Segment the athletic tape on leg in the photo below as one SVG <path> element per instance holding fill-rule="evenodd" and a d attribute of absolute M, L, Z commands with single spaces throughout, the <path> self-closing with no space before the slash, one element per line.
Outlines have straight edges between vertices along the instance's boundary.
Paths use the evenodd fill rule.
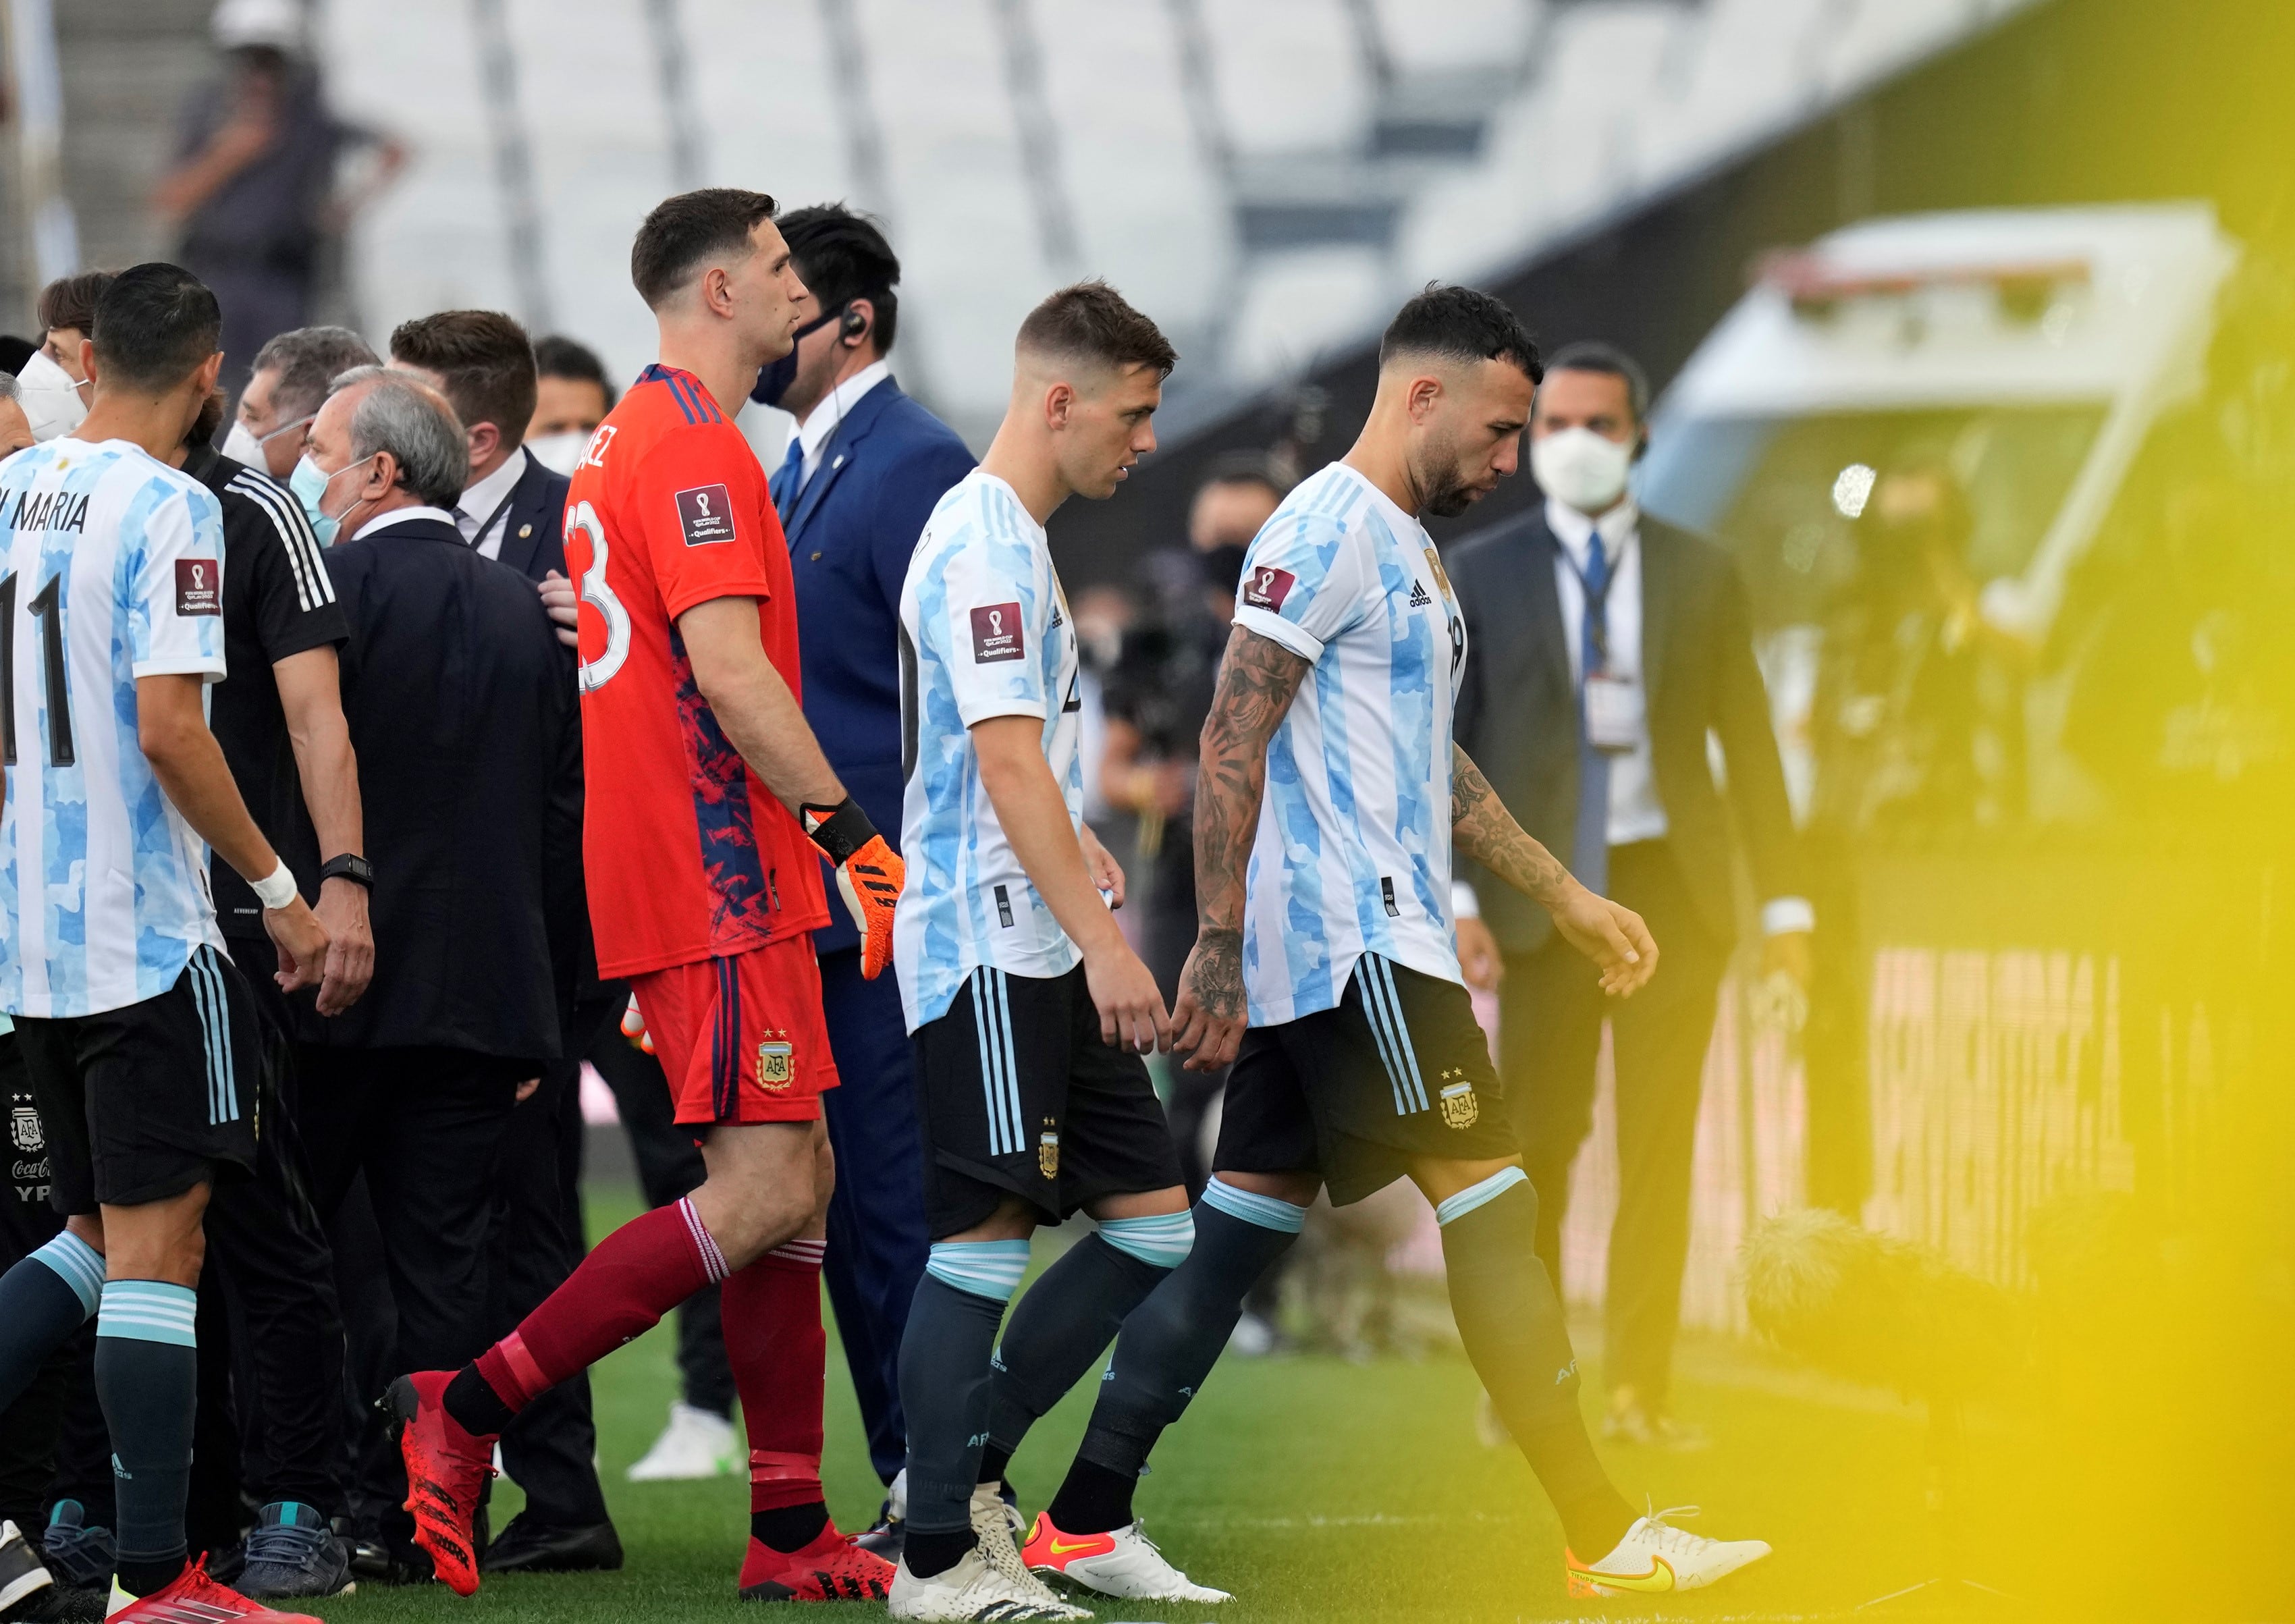
<path fill-rule="evenodd" d="M 102 1255 L 68 1228 L 29 1255 L 60 1276 L 79 1299 L 87 1315 L 97 1313 L 105 1282 L 105 1262 Z"/>
<path fill-rule="evenodd" d="M 1280 1233 L 1296 1235 L 1303 1229 L 1307 1209 L 1277 1198 L 1230 1186 L 1215 1176 L 1207 1182 L 1202 1199 L 1204 1203 L 1239 1220 Z"/>
<path fill-rule="evenodd" d="M 926 1272 L 951 1288 L 1000 1302 L 1009 1302 L 1025 1269 L 1029 1259 L 1030 1243 L 1026 1238 L 981 1242 L 940 1242 L 931 1245 Z"/>
<path fill-rule="evenodd" d="M 1103 1220 L 1098 1224 L 1098 1233 L 1108 1245 L 1153 1267 L 1172 1269 L 1186 1258 L 1195 1241 L 1195 1228 L 1192 1212 L 1184 1210 L 1175 1213 Z"/>
<path fill-rule="evenodd" d="M 1509 1166 L 1474 1185 L 1456 1193 L 1439 1204 L 1435 1211 L 1439 1226 L 1446 1226 L 1469 1214 L 1505 1193 L 1515 1186 L 1527 1181 L 1526 1172 L 1518 1166 Z"/>

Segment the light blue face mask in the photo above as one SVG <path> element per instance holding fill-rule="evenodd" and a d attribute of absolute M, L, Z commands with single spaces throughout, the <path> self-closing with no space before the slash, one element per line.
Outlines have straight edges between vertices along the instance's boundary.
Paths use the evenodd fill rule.
<path fill-rule="evenodd" d="M 321 512 L 320 503 L 332 479 L 372 459 L 372 455 L 330 476 L 318 469 L 307 453 L 298 460 L 288 482 L 290 492 L 298 499 L 322 547 L 331 546 L 337 536 L 341 520 Z"/>

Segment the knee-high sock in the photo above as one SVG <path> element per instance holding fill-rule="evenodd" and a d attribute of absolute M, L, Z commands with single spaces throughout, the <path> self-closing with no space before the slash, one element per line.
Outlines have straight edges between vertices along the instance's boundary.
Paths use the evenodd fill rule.
<path fill-rule="evenodd" d="M 187 1561 L 184 1518 L 197 1400 L 196 1292 L 182 1285 L 151 1280 L 112 1280 L 103 1286 L 94 1370 L 113 1448 L 118 1586 L 134 1595 L 147 1595 L 173 1580 Z"/>
<path fill-rule="evenodd" d="M 51 1354 L 97 1312 L 104 1279 L 104 1258 L 73 1233 L 67 1229 L 22 1258 L 0 1277 L 0 1410 L 7 1408 L 29 1386 Z"/>
<path fill-rule="evenodd" d="M 990 1391 L 988 1440 L 980 1467 L 982 1481 L 998 1481 L 1032 1425 L 1066 1394 L 1106 1351 L 1125 1318 L 1187 1254 L 1194 1236 L 1190 1215 L 1184 1212 L 1152 1218 L 1108 1220 L 1050 1266 L 1013 1308 L 995 1358 Z"/>
<path fill-rule="evenodd" d="M 1214 1176 L 1195 1210 L 1195 1242 L 1189 1254 L 1125 1319 L 1075 1462 L 1049 1511 L 1053 1524 L 1067 1533 L 1103 1532 L 1130 1523 L 1131 1490 L 1162 1431 L 1179 1419 L 1231 1336 L 1249 1289 L 1296 1239 L 1305 1209 L 1229 1186 Z"/>
<path fill-rule="evenodd" d="M 820 1479 L 826 1338 L 820 1309 L 822 1240 L 792 1240 L 729 1276 L 722 1289 L 722 1311 L 726 1346 L 750 1444 L 752 1533 L 777 1550 L 797 1551 L 818 1536 L 828 1521 Z"/>
<path fill-rule="evenodd" d="M 908 1516 L 910 1566 L 920 1577 L 929 1577 L 960 1558 L 971 1543 L 969 1508 L 985 1426 L 991 1353 L 1004 1310 L 1027 1263 L 1028 1242 L 1018 1240 L 935 1244 L 914 1299 L 900 1355 L 901 1397 L 909 1424 Z"/>
<path fill-rule="evenodd" d="M 496 1435 L 534 1397 L 652 1327 L 661 1317 L 703 1286 L 724 1281 L 728 1272 L 722 1254 L 687 1199 L 643 1214 L 606 1237 L 564 1283 L 508 1335 L 457 1374 L 445 1392 L 445 1407 L 465 1429 L 480 1437 Z"/>
<path fill-rule="evenodd" d="M 1520 1168 L 1509 1168 L 1438 1205 L 1450 1299 L 1458 1329 L 1471 1361 L 1564 1523 L 1572 1550 L 1590 1563 L 1607 1554 L 1635 1520 L 1629 1506 L 1617 1492 L 1597 1457 L 1579 1408 L 1579 1378 L 1558 1294 L 1534 1251 L 1539 1199 Z"/>

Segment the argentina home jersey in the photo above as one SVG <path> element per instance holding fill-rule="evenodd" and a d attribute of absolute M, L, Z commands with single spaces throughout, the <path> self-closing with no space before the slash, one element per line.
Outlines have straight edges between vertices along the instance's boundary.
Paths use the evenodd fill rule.
<path fill-rule="evenodd" d="M 1015 714 L 1041 718 L 1043 751 L 1074 823 L 1081 825 L 1082 799 L 1077 646 L 1045 535 L 1005 481 L 977 468 L 940 499 L 908 567 L 900 608 L 905 784 L 901 845 L 908 877 L 895 918 L 894 962 L 911 1032 L 944 1014 L 971 970 L 984 964 L 1037 979 L 1063 975 L 1082 957 L 1035 891 L 1006 839 L 981 780 L 969 726 L 988 718 Z"/>
<path fill-rule="evenodd" d="M 1422 526 L 1352 468 L 1335 461 L 1295 487 L 1253 540 L 1239 587 L 1236 624 L 1314 663 L 1270 744 L 1262 812 L 1248 872 L 1243 964 L 1252 1024 L 1273 1025 L 1338 1006 L 1357 959 L 1369 951 L 1434 977 L 1460 983 L 1451 911 L 1453 711 L 1466 656 L 1465 627 L 1433 544 Z"/>
<path fill-rule="evenodd" d="M 0 759 L 6 763 L 6 807 L 0 818 L 0 1010 L 37 1017 L 84 1016 L 164 994 L 176 983 L 198 944 L 222 947 L 206 882 L 207 848 L 164 795 L 138 743 L 136 680 L 167 673 L 224 677 L 221 510 L 202 486 L 123 440 L 94 445 L 65 437 L 20 452 L 0 467 Z"/>

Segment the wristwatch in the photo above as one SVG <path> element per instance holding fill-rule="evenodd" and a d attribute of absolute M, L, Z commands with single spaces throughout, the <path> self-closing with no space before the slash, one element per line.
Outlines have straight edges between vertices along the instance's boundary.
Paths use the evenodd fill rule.
<path fill-rule="evenodd" d="M 327 860 L 319 871 L 321 882 L 336 877 L 346 878 L 372 891 L 374 881 L 374 873 L 372 864 L 363 856 L 353 853 L 344 853 Z"/>

